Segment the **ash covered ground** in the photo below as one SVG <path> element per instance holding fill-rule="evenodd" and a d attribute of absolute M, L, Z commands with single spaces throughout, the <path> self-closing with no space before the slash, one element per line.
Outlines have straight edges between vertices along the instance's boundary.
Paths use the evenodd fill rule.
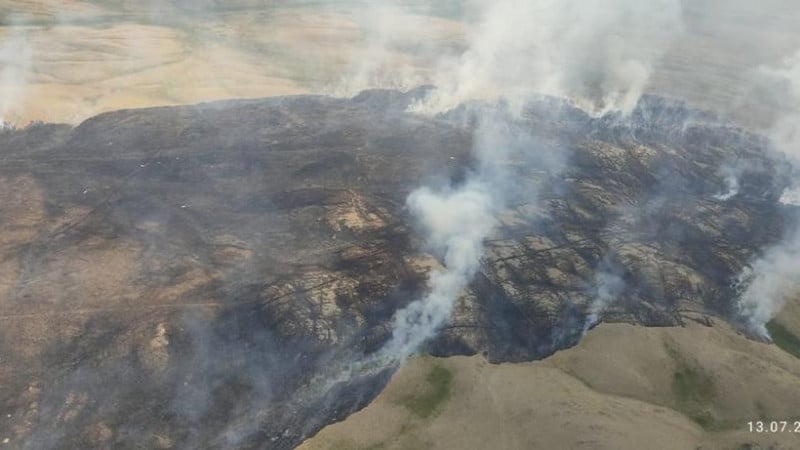
<path fill-rule="evenodd" d="M 488 110 L 504 115 L 505 105 L 470 103 L 434 117 L 406 112 L 427 90 L 368 90 L 351 99 L 301 96 L 122 111 L 99 115 L 77 126 L 39 124 L 0 133 L 0 265 L 0 393 L 1 433 L 12 448 L 292 448 L 324 426 L 362 408 L 381 391 L 396 364 L 356 374 L 323 390 L 313 388 L 337 362 L 374 354 L 392 339 L 394 315 L 427 292 L 430 275 L 441 269 L 446 255 L 430 245 L 405 199 L 420 186 L 463 186 L 480 167 L 472 150 Z M 756 256 L 780 240 L 795 222 L 796 208 L 778 201 L 790 183 L 790 165 L 766 139 L 672 100 L 644 95 L 628 117 L 612 113 L 595 118 L 561 100 L 540 96 L 503 124 L 515 145 L 536 151 L 506 154 L 492 166 L 510 180 L 474 276 L 460 292 L 447 319 L 421 350 L 438 356 L 483 354 L 491 362 L 534 360 L 575 344 L 599 320 L 657 326 L 726 321 L 750 331 L 738 305 L 741 272 Z"/>

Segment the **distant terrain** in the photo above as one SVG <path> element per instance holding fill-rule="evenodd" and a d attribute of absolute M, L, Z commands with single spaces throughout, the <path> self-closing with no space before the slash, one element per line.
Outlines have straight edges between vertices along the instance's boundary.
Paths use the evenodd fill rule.
<path fill-rule="evenodd" d="M 144 1 L 45 1 L 5 0 L 0 3 L 0 42 L 5 41 L 13 58 L 0 57 L 13 73 L 0 82 L 0 92 L 16 97 L 0 114 L 5 120 L 23 125 L 32 120 L 75 124 L 98 113 L 124 108 L 182 104 L 229 98 L 248 98 L 301 93 L 328 93 L 353 95 L 362 89 L 378 87 L 411 88 L 430 81 L 437 57 L 463 52 L 472 22 L 460 20 L 457 1 L 439 2 L 411 1 L 363 3 L 356 1 L 290 1 L 270 2 L 239 0 L 230 2 Z M 746 100 L 752 89 L 752 70 L 762 64 L 776 64 L 800 47 L 800 33 L 796 32 L 800 12 L 783 0 L 766 0 L 756 12 L 746 0 L 729 1 L 721 14 L 714 1 L 704 0 L 684 4 L 685 35 L 672 46 L 658 66 L 649 87 L 652 92 L 688 101 L 697 107 L 727 112 L 746 124 L 762 125 L 772 112 Z"/>
<path fill-rule="evenodd" d="M 32 120 L 75 124 L 98 113 L 125 108 L 192 103 L 231 98 L 249 98 L 313 92 L 352 93 L 379 80 L 356 79 L 363 60 L 387 58 L 403 64 L 425 65 L 426 55 L 412 56 L 421 40 L 434 39 L 439 50 L 458 43 L 462 25 L 444 18 L 397 11 L 391 25 L 403 36 L 390 44 L 399 48 L 378 54 L 371 53 L 370 44 L 378 30 L 368 11 L 355 2 L 274 2 L 238 1 L 215 4 L 211 2 L 43 1 L 6 0 L 0 3 L 0 39 L 8 48 L 0 56 L 11 76 L 0 77 L 0 92 L 16 97 L 12 105 L 0 110 L 0 118 L 23 126 Z M 401 26 L 416 30 L 410 39 L 401 33 Z"/>

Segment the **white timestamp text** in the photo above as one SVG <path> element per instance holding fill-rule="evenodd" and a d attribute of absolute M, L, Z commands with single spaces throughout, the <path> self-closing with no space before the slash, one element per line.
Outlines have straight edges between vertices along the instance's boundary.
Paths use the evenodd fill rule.
<path fill-rule="evenodd" d="M 796 433 L 800 434 L 800 420 L 790 421 L 782 420 L 784 421 L 776 420 L 771 421 L 751 421 L 747 422 L 748 431 L 754 433 Z"/>

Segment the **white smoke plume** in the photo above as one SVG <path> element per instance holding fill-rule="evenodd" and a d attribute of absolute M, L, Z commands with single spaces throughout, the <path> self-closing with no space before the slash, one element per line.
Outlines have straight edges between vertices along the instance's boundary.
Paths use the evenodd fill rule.
<path fill-rule="evenodd" d="M 736 196 L 739 192 L 740 187 L 739 183 L 739 179 L 741 176 L 741 169 L 736 167 L 725 166 L 720 169 L 720 171 L 726 186 L 726 191 L 722 193 L 715 195 L 715 198 L 722 201 L 726 201 Z"/>
<path fill-rule="evenodd" d="M 425 239 L 427 247 L 441 258 L 443 269 L 431 273 L 427 284 L 428 292 L 395 313 L 391 338 L 376 352 L 366 357 L 353 357 L 335 358 L 327 371 L 308 384 L 308 390 L 299 397 L 312 398 L 356 377 L 378 373 L 389 367 L 395 367 L 418 350 L 446 324 L 458 299 L 479 269 L 485 241 L 496 226 L 496 215 L 502 210 L 506 193 L 513 179 L 505 169 L 509 159 L 531 149 L 528 137 L 524 130 L 512 129 L 508 122 L 500 118 L 506 114 L 479 113 L 481 121 L 477 128 L 473 152 L 476 158 L 475 170 L 469 173 L 463 183 L 438 188 L 422 187 L 413 191 L 407 198 L 407 205 Z M 542 170 L 555 170 L 559 167 L 556 159 L 549 156 L 542 159 Z"/>
<path fill-rule="evenodd" d="M 440 41 L 461 40 L 462 26 L 458 22 L 445 20 L 425 15 L 413 14 L 391 1 L 373 2 L 362 11 L 354 13 L 354 20 L 363 36 L 363 47 L 352 55 L 353 60 L 350 65 L 327 91 L 334 96 L 353 96 L 366 89 L 383 88 L 406 90 L 431 83 L 432 79 L 431 73 L 446 50 Z"/>
<path fill-rule="evenodd" d="M 789 205 L 800 206 L 800 186 L 795 186 L 786 190 L 785 190 L 783 194 L 780 199 L 780 202 Z"/>
<path fill-rule="evenodd" d="M 597 115 L 613 110 L 630 111 L 644 92 L 655 65 L 673 41 L 683 33 L 680 0 L 659 0 L 648 2 L 633 0 L 601 0 L 590 2 L 574 0 L 501 0 L 478 3 L 480 21 L 469 37 L 468 49 L 457 60 L 443 60 L 432 82 L 438 89 L 428 98 L 416 106 L 415 111 L 438 112 L 447 110 L 469 99 L 494 99 L 521 100 L 535 93 L 568 97 L 586 110 Z"/>
<path fill-rule="evenodd" d="M 397 311 L 394 318 L 392 336 L 381 349 L 370 356 L 336 366 L 318 382 L 314 383 L 327 389 L 356 375 L 374 373 L 402 362 L 436 334 L 449 320 L 455 304 L 479 269 L 484 250 L 484 240 L 490 237 L 497 223 L 497 217 L 506 206 L 507 197 L 516 184 L 510 168 L 522 164 L 533 164 L 543 172 L 553 174 L 564 168 L 564 158 L 551 154 L 541 154 L 533 138 L 524 127 L 515 122 L 516 117 L 503 108 L 475 108 L 479 121 L 476 130 L 473 151 L 476 160 L 474 170 L 468 173 L 464 182 L 435 189 L 421 186 L 407 197 L 407 205 L 425 238 L 427 247 L 441 258 L 443 269 L 430 273 L 427 294 Z M 528 192 L 527 198 L 536 198 L 539 192 Z"/>
<path fill-rule="evenodd" d="M 419 221 L 430 245 L 443 254 L 444 271 L 430 273 L 429 293 L 424 297 L 413 302 L 395 314 L 393 336 L 383 349 L 388 355 L 403 359 L 418 349 L 422 343 L 434 336 L 439 327 L 449 319 L 454 303 L 466 287 L 478 269 L 483 250 L 483 240 L 488 236 L 495 224 L 494 213 L 497 206 L 488 186 L 484 181 L 471 181 L 461 187 L 437 192 L 425 187 L 415 191 L 408 197 L 408 206 Z"/>
<path fill-rule="evenodd" d="M 496 213 L 501 209 L 508 184 L 513 182 L 513 175 L 505 169 L 507 159 L 537 150 L 525 133 L 516 133 L 510 124 L 523 114 L 524 103 L 529 96 L 542 93 L 571 98 L 589 111 L 598 114 L 612 110 L 631 111 L 642 95 L 653 65 L 682 28 L 680 1 L 660 0 L 654 5 L 628 0 L 605 0 L 587 5 L 574 2 L 504 0 L 497 2 L 481 2 L 478 28 L 471 36 L 468 50 L 456 60 L 442 61 L 434 79 L 435 91 L 410 109 L 422 113 L 442 112 L 474 99 L 503 100 L 512 109 L 503 115 L 479 113 L 481 124 L 475 131 L 475 153 L 480 165 L 464 184 L 438 191 L 423 187 L 413 192 L 408 199 L 409 208 L 419 222 L 429 244 L 443 256 L 444 272 L 432 273 L 429 283 L 429 293 L 396 313 L 392 338 L 379 353 L 379 360 L 403 360 L 434 335 L 448 319 L 455 303 L 478 269 L 483 251 L 483 241 L 492 231 Z M 624 287 L 621 277 L 603 271 L 598 280 L 598 297 L 588 320 L 596 321 L 599 315 Z M 555 167 L 544 160 L 553 155 L 540 155 L 542 166 Z"/>
<path fill-rule="evenodd" d="M 595 273 L 594 286 L 595 290 L 592 302 L 590 304 L 587 317 L 584 323 L 583 332 L 587 331 L 598 323 L 602 315 L 612 303 L 622 295 L 626 287 L 622 272 L 619 266 L 615 265 L 606 257 L 601 262 L 597 268 Z"/>
<path fill-rule="evenodd" d="M 739 284 L 746 287 L 740 298 L 739 305 L 739 310 L 751 331 L 764 338 L 770 338 L 766 324 L 779 313 L 789 295 L 800 293 L 800 230 L 796 230 L 782 242 L 770 248 L 759 258 L 754 261 L 739 277 Z"/>
<path fill-rule="evenodd" d="M 407 204 L 425 237 L 427 246 L 442 259 L 443 270 L 431 273 L 428 283 L 428 294 L 395 313 L 392 337 L 377 355 L 379 359 L 390 361 L 402 361 L 416 351 L 448 321 L 456 301 L 466 288 L 479 268 L 484 248 L 483 244 L 496 225 L 496 217 L 505 205 L 505 198 L 511 177 L 506 170 L 508 159 L 532 149 L 524 131 L 512 128 L 508 123 L 511 119 L 506 112 L 480 110 L 473 151 L 476 161 L 475 171 L 469 173 L 464 183 L 435 190 L 428 187 L 422 187 L 412 192 L 407 199 Z"/>
<path fill-rule="evenodd" d="M 738 310 L 750 330 L 763 338 L 770 338 L 766 325 L 778 314 L 790 295 L 796 295 L 800 290 L 797 281 L 800 277 L 800 227 L 796 224 L 786 234 L 782 240 L 753 261 L 740 275 L 736 283 L 742 291 L 738 304 Z M 796 174 L 800 168 L 800 51 L 784 59 L 777 67 L 763 66 L 759 68 L 763 84 L 773 91 L 768 96 L 778 103 L 774 106 L 781 111 L 768 132 L 769 136 L 776 147 L 785 154 L 794 167 Z M 800 204 L 800 183 L 795 179 L 795 184 L 785 191 L 780 200 L 785 204 Z"/>

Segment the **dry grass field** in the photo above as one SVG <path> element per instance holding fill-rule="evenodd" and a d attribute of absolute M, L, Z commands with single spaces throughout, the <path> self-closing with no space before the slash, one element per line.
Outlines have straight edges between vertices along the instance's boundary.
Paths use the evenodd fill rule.
<path fill-rule="evenodd" d="M 419 356 L 402 368 L 375 402 L 341 423 L 331 425 L 299 447 L 305 450 L 364 449 L 645 449 L 737 449 L 754 448 L 795 449 L 800 445 L 800 435 L 788 433 L 766 434 L 749 433 L 748 420 L 800 420 L 796 407 L 800 402 L 800 360 L 775 346 L 747 340 L 722 323 L 711 327 L 693 324 L 683 328 L 646 328 L 620 324 L 604 324 L 591 331 L 577 347 L 563 351 L 540 362 L 492 365 L 477 356 L 440 359 Z"/>
<path fill-rule="evenodd" d="M 28 1 L 2 0 L 0 10 L 0 118 L 22 125 L 32 120 L 75 123 L 104 111 L 159 105 L 192 103 L 227 98 L 245 98 L 304 93 L 352 94 L 365 87 L 408 87 L 429 82 L 441 55 L 456 55 L 466 47 L 472 24 L 458 20 L 447 6 L 458 2 L 403 1 L 366 3 L 353 1 L 266 2 L 262 1 L 200 2 L 153 0 L 142 2 L 119 0 Z M 768 111 L 758 110 L 746 100 L 753 70 L 763 64 L 776 64 L 800 47 L 800 37 L 796 25 L 800 12 L 782 0 L 767 0 L 754 12 L 744 0 L 729 1 L 723 13 L 709 0 L 684 4 L 685 33 L 673 43 L 651 77 L 650 90 L 690 101 L 701 107 L 727 111 L 745 122 L 758 123 Z"/>
<path fill-rule="evenodd" d="M 397 11 L 382 22 L 373 21 L 373 11 L 340 2 L 336 6 L 325 2 L 288 2 L 284 5 L 262 2 L 225 2 L 225 6 L 205 10 L 190 2 L 159 2 L 91 1 L 28 1 L 8 0 L 0 2 L 0 99 L 0 115 L 6 121 L 23 125 L 32 120 L 77 123 L 101 112 L 127 108 L 192 103 L 229 98 L 250 98 L 313 92 L 351 94 L 370 84 L 375 85 L 394 76 L 390 70 L 371 65 L 373 61 L 424 70 L 426 54 L 418 53 L 420 40 L 437 47 L 460 41 L 461 24 L 442 18 Z M 420 30 L 409 34 L 408 29 Z"/>

